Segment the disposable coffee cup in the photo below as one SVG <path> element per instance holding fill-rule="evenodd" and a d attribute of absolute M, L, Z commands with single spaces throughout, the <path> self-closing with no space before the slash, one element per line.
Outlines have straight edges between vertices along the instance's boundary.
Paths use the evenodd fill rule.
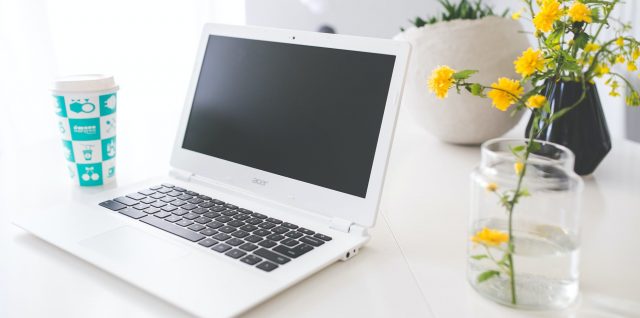
<path fill-rule="evenodd" d="M 57 126 L 61 138 L 69 175 L 74 183 L 83 186 L 100 186 L 112 182 L 116 175 L 116 124 L 117 92 L 119 88 L 115 82 L 113 76 L 97 74 L 89 74 L 61 77 L 55 80 L 51 90 L 58 122 Z"/>

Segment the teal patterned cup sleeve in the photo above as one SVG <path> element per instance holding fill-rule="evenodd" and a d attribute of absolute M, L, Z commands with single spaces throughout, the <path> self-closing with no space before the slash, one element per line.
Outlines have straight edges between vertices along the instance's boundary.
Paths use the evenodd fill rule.
<path fill-rule="evenodd" d="M 110 90 L 95 92 L 59 92 L 54 90 L 53 94 L 58 130 L 62 141 L 63 153 L 67 162 L 68 173 L 74 183 L 83 186 L 98 186 L 110 183 L 116 178 L 116 134 L 117 120 L 116 116 L 117 104 L 117 86 Z"/>

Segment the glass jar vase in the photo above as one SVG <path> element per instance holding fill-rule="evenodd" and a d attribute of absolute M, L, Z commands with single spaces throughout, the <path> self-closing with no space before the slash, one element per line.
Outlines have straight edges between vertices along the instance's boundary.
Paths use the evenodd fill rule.
<path fill-rule="evenodd" d="M 558 309 L 567 307 L 576 299 L 579 289 L 579 262 L 580 198 L 583 186 L 581 178 L 574 172 L 574 155 L 567 147 L 548 142 L 540 142 L 527 158 L 521 155 L 528 141 L 524 139 L 492 139 L 481 145 L 481 163 L 471 174 L 472 192 L 468 247 L 468 280 L 475 290 L 485 297 L 504 305 L 526 309 Z M 517 200 L 513 200 L 516 189 L 519 194 Z"/>

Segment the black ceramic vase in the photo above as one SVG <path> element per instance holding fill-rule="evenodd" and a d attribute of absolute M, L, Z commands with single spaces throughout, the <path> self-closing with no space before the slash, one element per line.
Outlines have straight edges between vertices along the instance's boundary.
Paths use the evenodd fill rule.
<path fill-rule="evenodd" d="M 586 84 L 586 97 L 574 108 L 545 128 L 536 139 L 548 141 L 563 145 L 572 150 L 575 155 L 575 172 L 580 175 L 588 175 L 593 172 L 611 149 L 611 141 L 606 121 L 595 84 Z M 543 94 L 549 99 L 551 114 L 543 113 L 543 116 L 548 117 L 561 110 L 574 104 L 581 97 L 583 89 L 581 82 L 567 81 L 548 81 Z M 528 137 L 534 116 L 529 119 L 525 135 Z"/>

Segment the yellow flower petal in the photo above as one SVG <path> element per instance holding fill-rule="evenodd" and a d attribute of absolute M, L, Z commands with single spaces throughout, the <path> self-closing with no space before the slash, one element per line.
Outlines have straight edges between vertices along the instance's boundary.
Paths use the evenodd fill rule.
<path fill-rule="evenodd" d="M 518 161 L 514 165 L 514 170 L 517 175 L 520 175 L 524 169 L 524 165 L 523 163 Z"/>
<path fill-rule="evenodd" d="M 509 235 L 506 233 L 497 230 L 493 230 L 485 227 L 479 231 L 471 238 L 472 242 L 489 246 L 497 246 L 501 244 L 509 241 Z"/>
<path fill-rule="evenodd" d="M 553 28 L 553 23 L 559 19 L 562 15 L 562 11 L 560 8 L 560 3 L 556 0 L 545 0 L 541 1 L 540 12 L 537 13 L 533 19 L 533 22 L 536 29 L 542 32 L 548 32 Z"/>
<path fill-rule="evenodd" d="M 505 111 L 522 96 L 524 92 L 524 88 L 521 86 L 519 81 L 513 80 L 503 77 L 499 78 L 497 82 L 491 84 L 491 90 L 486 94 L 492 101 L 493 105 L 501 111 Z"/>
<path fill-rule="evenodd" d="M 591 9 L 583 3 L 579 2 L 575 2 L 569 9 L 567 13 L 573 22 L 581 22 L 592 23 Z"/>
<path fill-rule="evenodd" d="M 623 37 L 619 37 L 617 38 L 615 43 L 620 47 L 623 47 L 624 45 L 624 39 Z"/>
<path fill-rule="evenodd" d="M 456 71 L 447 66 L 440 66 L 433 70 L 428 80 L 428 86 L 430 91 L 435 94 L 437 98 L 442 99 L 448 96 L 448 90 L 453 86 L 454 82 L 452 76 Z"/>
<path fill-rule="evenodd" d="M 589 43 L 585 45 L 584 50 L 586 52 L 592 52 L 596 51 L 600 49 L 600 46 L 598 44 L 594 43 Z"/>
<path fill-rule="evenodd" d="M 498 186 L 496 183 L 488 183 L 485 188 L 486 188 L 487 191 L 491 192 L 495 192 L 497 190 Z"/>
<path fill-rule="evenodd" d="M 534 95 L 530 97 L 529 97 L 526 104 L 528 108 L 539 108 L 545 105 L 546 101 L 546 97 L 541 95 Z"/>
<path fill-rule="evenodd" d="M 615 60 L 615 62 L 621 64 L 625 62 L 625 59 L 623 55 L 618 55 Z"/>
<path fill-rule="evenodd" d="M 632 72 L 637 70 L 638 69 L 634 62 L 629 62 L 627 65 L 627 70 Z"/>

